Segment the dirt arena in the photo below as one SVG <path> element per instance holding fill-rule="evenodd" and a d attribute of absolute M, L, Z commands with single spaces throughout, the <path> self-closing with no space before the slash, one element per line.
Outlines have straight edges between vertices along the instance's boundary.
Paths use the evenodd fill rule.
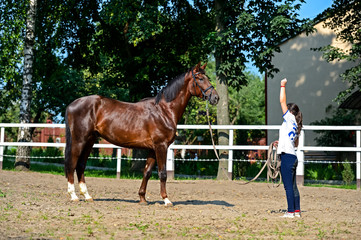
<path fill-rule="evenodd" d="M 302 218 L 292 219 L 279 218 L 286 209 L 286 201 L 283 186 L 271 189 L 267 183 L 253 183 L 241 186 L 239 182 L 206 180 L 188 181 L 168 181 L 167 187 L 169 198 L 174 203 L 174 207 L 164 207 L 159 195 L 159 181 L 149 181 L 147 196 L 150 205 L 142 206 L 138 204 L 138 190 L 141 180 L 123 180 L 99 178 L 87 178 L 88 190 L 95 200 L 94 202 L 81 201 L 76 203 L 69 202 L 67 194 L 67 183 L 65 177 L 48 174 L 0 171 L 0 239 L 361 239 L 361 191 L 310 187 L 300 187 Z"/>

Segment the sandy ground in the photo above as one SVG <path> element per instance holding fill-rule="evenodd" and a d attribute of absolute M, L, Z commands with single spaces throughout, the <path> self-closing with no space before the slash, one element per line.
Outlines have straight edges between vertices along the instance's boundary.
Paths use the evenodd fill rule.
<path fill-rule="evenodd" d="M 164 207 L 159 194 L 159 181 L 149 181 L 147 197 L 149 204 L 145 206 L 139 206 L 138 189 L 142 180 L 123 180 L 99 178 L 86 178 L 88 189 L 95 201 L 91 202 L 80 201 L 76 203 L 70 202 L 67 193 L 67 182 L 65 177 L 41 173 L 0 171 L 0 239 L 361 239 L 361 191 L 300 186 L 302 218 L 289 219 L 279 218 L 287 207 L 283 185 L 277 188 L 265 183 L 253 183 L 241 186 L 240 181 L 216 181 L 212 180 L 182 181 L 168 181 L 167 186 L 168 196 L 175 206 Z"/>

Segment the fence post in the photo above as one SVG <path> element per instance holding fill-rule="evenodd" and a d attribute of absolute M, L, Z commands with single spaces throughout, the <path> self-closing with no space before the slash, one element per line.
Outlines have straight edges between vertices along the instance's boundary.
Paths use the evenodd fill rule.
<path fill-rule="evenodd" d="M 2 170 L 3 166 L 3 160 L 4 146 L 0 146 L 0 170 Z M 5 142 L 5 129 L 3 126 L 1 129 L 1 134 L 0 141 L 1 143 Z"/>
<path fill-rule="evenodd" d="M 356 180 L 357 190 L 360 190 L 360 186 L 361 182 L 360 183 L 361 175 L 361 152 L 359 151 L 357 151 L 356 154 Z M 356 133 L 356 147 L 359 148 L 361 147 L 361 131 L 359 130 L 357 130 Z"/>
<path fill-rule="evenodd" d="M 297 152 L 298 164 L 296 171 L 296 183 L 302 186 L 304 185 L 304 149 L 303 151 L 304 143 L 304 139 L 305 135 L 304 130 L 301 130 L 301 132 L 299 138 L 299 144 L 297 148 Z"/>
<path fill-rule="evenodd" d="M 117 170 L 116 179 L 120 179 L 121 169 L 121 150 L 122 150 L 121 148 L 117 148 Z"/>
<path fill-rule="evenodd" d="M 230 149 L 229 151 L 228 158 L 228 178 L 232 180 L 233 178 L 232 179 L 233 173 L 233 150 Z M 229 131 L 229 146 L 233 146 L 233 141 L 234 131 L 235 130 L 231 129 Z"/>
<path fill-rule="evenodd" d="M 174 179 L 174 149 L 172 149 L 172 147 L 173 143 L 168 147 L 167 154 L 166 170 L 167 172 L 167 179 Z"/>

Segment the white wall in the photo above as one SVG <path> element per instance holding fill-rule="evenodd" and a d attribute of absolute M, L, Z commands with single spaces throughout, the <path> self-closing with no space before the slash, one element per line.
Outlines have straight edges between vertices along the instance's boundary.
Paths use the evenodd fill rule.
<path fill-rule="evenodd" d="M 288 40 L 280 45 L 281 53 L 276 53 L 271 62 L 280 70 L 273 78 L 268 78 L 267 87 L 267 119 L 269 125 L 282 124 L 282 114 L 279 102 L 280 80 L 284 78 L 289 79 L 286 90 L 287 96 L 287 102 L 295 102 L 299 107 L 303 114 L 303 123 L 307 124 L 319 120 L 331 115 L 326 115 L 326 108 L 331 105 L 337 107 L 339 104 L 333 101 L 339 92 L 346 89 L 348 85 L 342 81 L 339 75 L 352 66 L 350 63 L 343 61 L 335 61 L 331 63 L 326 62 L 322 57 L 322 52 L 310 50 L 316 48 L 331 44 L 345 49 L 349 46 L 337 42 L 335 33 L 328 29 L 323 28 L 322 22 L 314 26 L 318 31 L 307 36 L 303 33 L 293 38 Z M 271 132 L 268 136 L 268 142 L 275 141 L 278 137 L 278 133 Z M 315 144 L 309 140 L 306 145 Z"/>

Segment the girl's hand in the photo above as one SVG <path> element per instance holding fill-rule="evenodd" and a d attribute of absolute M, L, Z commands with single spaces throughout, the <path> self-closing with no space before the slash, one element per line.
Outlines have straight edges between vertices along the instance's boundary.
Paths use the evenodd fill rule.
<path fill-rule="evenodd" d="M 281 80 L 281 86 L 286 86 L 287 82 L 287 79 L 285 78 Z"/>

